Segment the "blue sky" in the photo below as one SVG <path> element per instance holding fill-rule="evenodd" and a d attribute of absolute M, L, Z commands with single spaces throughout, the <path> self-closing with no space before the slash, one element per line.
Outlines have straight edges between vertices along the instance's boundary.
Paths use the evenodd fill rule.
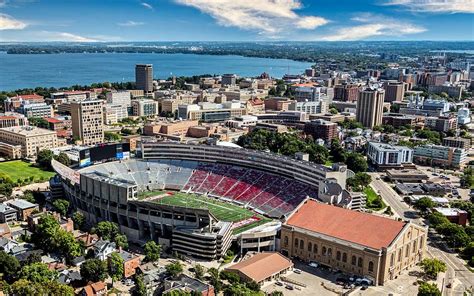
<path fill-rule="evenodd" d="M 474 0 L 0 0 L 0 41 L 234 41 L 277 40 L 327 41 L 352 40 L 474 40 Z"/>

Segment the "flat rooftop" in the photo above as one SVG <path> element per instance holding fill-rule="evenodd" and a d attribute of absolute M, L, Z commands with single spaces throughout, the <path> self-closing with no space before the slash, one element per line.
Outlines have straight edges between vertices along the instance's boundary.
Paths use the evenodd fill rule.
<path fill-rule="evenodd" d="M 53 134 L 56 135 L 56 132 L 51 130 L 36 127 L 32 126 L 14 126 L 16 127 L 0 128 L 0 131 L 4 131 L 6 132 L 18 134 L 26 136 L 34 136 L 49 135 Z"/>

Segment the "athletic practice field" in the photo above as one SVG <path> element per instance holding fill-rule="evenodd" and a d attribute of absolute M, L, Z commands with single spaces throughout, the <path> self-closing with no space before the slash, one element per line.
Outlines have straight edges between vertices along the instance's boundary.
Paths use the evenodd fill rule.
<path fill-rule="evenodd" d="M 46 182 L 50 178 L 56 174 L 53 172 L 45 171 L 35 167 L 30 163 L 19 160 L 14 161 L 0 162 L 0 173 L 4 173 L 11 178 L 13 182 L 17 182 L 19 179 L 23 180 L 27 178 L 34 177 L 34 181 L 37 182 L 42 180 Z"/>

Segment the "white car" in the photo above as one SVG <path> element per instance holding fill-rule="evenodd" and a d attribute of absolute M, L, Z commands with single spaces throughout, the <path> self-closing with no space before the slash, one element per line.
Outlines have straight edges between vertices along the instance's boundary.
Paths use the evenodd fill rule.
<path fill-rule="evenodd" d="M 318 264 L 314 262 L 311 262 L 307 265 L 314 268 L 317 268 L 318 266 Z"/>
<path fill-rule="evenodd" d="M 300 274 L 303 272 L 299 269 L 294 269 L 294 271 L 296 274 Z"/>

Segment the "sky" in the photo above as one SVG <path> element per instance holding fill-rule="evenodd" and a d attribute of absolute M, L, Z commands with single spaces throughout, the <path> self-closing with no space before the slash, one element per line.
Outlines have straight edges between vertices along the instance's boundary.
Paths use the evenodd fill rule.
<path fill-rule="evenodd" d="M 271 41 L 277 40 L 316 41 L 387 40 L 474 40 L 474 0 L 0 0 L 0 42 L 17 41 L 75 41 L 79 42 L 112 41 Z"/>

